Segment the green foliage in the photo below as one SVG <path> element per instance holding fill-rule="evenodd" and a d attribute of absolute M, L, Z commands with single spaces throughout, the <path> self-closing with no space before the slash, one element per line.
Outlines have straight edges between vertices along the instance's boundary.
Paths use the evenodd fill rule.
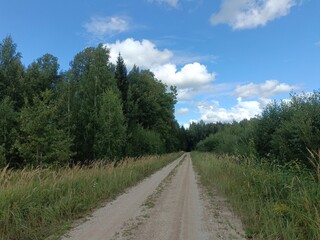
<path fill-rule="evenodd" d="M 203 121 L 202 120 L 198 123 L 192 122 L 189 127 L 188 131 L 186 131 L 187 151 L 195 150 L 197 144 L 202 140 L 203 140 L 211 134 L 214 134 L 218 132 L 225 124 L 219 122 L 215 123 L 207 123 L 207 124 Z"/>
<path fill-rule="evenodd" d="M 217 133 L 211 135 L 198 143 L 196 147 L 197 151 L 209 152 L 213 152 L 223 154 L 223 153 L 232 154 L 238 154 L 242 155 L 249 156 L 255 155 L 254 142 L 253 137 L 254 139 L 254 126 L 255 120 L 247 121 L 249 120 L 244 120 L 239 123 L 234 122 L 234 123 L 228 125 L 224 125 Z"/>
<path fill-rule="evenodd" d="M 126 66 L 123 59 L 119 52 L 119 55 L 117 61 L 115 73 L 115 79 L 117 83 L 118 88 L 121 94 L 121 101 L 123 108 L 125 116 L 126 115 L 128 111 L 127 107 L 128 95 L 129 84 L 127 75 L 127 71 Z"/>
<path fill-rule="evenodd" d="M 6 150 L 3 143 L 1 146 L 0 144 L 0 168 L 4 167 L 6 164 Z"/>
<path fill-rule="evenodd" d="M 130 134 L 133 135 L 137 133 L 140 135 L 150 135 L 157 146 L 156 149 L 149 147 L 145 147 L 145 149 L 140 151 L 133 151 L 138 154 L 142 154 L 146 152 L 153 153 L 167 151 L 176 151 L 178 147 L 171 148 L 172 139 L 177 139 L 179 134 L 180 128 L 178 131 L 174 118 L 174 106 L 176 102 L 176 89 L 172 86 L 169 90 L 166 85 L 154 78 L 153 73 L 147 70 L 140 71 L 135 65 L 128 75 L 129 82 L 128 107 L 128 122 Z M 134 146 L 133 139 L 129 143 Z M 141 138 L 139 145 L 143 140 Z M 131 139 L 135 138 L 134 135 Z M 141 130 L 142 127 L 145 130 Z"/>
<path fill-rule="evenodd" d="M 101 106 L 98 114 L 97 121 L 97 125 L 98 127 L 94 146 L 95 152 L 95 158 L 105 158 L 111 160 L 119 158 L 123 156 L 125 143 L 126 143 L 126 130 L 125 119 L 122 111 L 120 99 L 116 93 L 110 89 L 104 92 L 101 97 Z"/>
<path fill-rule="evenodd" d="M 21 89 L 22 83 L 22 77 L 24 69 L 23 65 L 21 63 L 21 54 L 16 51 L 16 44 L 14 44 L 12 38 L 9 36 L 7 36 L 0 45 L 0 101 L 6 96 L 10 97 L 14 104 L 16 109 L 22 105 L 22 87 Z"/>
<path fill-rule="evenodd" d="M 293 94 L 289 102 L 274 103 L 266 108 L 258 122 L 256 130 L 256 143 L 257 150 L 260 155 L 275 158 L 284 163 L 295 159 L 299 159 L 308 165 L 308 159 L 309 153 L 307 149 L 316 150 L 320 147 L 320 91 L 315 91 L 311 94 L 300 94 L 302 95 Z"/>
<path fill-rule="evenodd" d="M 200 151 L 207 151 L 219 153 L 238 154 L 248 156 L 253 156 L 271 159 L 275 159 L 282 164 L 297 159 L 306 165 L 312 167 L 308 158 L 311 153 L 307 150 L 316 151 L 320 148 L 320 92 L 315 90 L 312 94 L 292 94 L 290 101 L 274 102 L 268 105 L 257 119 L 245 120 L 239 123 L 226 124 L 222 125 L 218 128 L 217 132 L 199 142 L 196 149 Z M 191 124 L 189 131 L 189 139 L 196 139 L 197 136 L 205 136 L 204 131 L 206 125 L 202 124 Z"/>
<path fill-rule="evenodd" d="M 26 97 L 30 100 L 32 100 L 33 95 L 42 93 L 43 91 L 48 90 L 57 91 L 57 86 L 59 79 L 58 71 L 59 67 L 58 60 L 57 58 L 50 54 L 45 54 L 43 57 L 39 58 L 29 66 L 26 70 L 24 81 L 24 88 Z"/>
<path fill-rule="evenodd" d="M 148 154 L 160 154 L 165 152 L 165 147 L 164 143 L 161 138 L 161 135 L 155 131 L 151 130 L 144 129 L 141 125 L 136 125 L 132 130 L 131 135 L 128 142 L 127 151 L 130 157 L 131 156 L 142 156 Z"/>
<path fill-rule="evenodd" d="M 10 163 L 10 158 L 12 157 L 13 151 L 13 147 L 15 140 L 17 136 L 17 126 L 18 128 L 17 119 L 17 114 L 14 109 L 14 105 L 12 101 L 11 101 L 9 97 L 5 97 L 4 99 L 0 101 L 0 167 L 2 167 Z"/>
<path fill-rule="evenodd" d="M 73 94 L 69 97 L 71 103 L 74 103 L 69 107 L 72 115 L 71 121 L 74 126 L 72 129 L 72 133 L 75 137 L 75 144 L 74 149 L 77 154 L 76 156 L 77 160 L 82 161 L 89 159 L 94 159 L 94 145 L 98 127 L 97 122 L 97 118 L 101 103 L 101 95 L 109 88 L 116 91 L 116 84 L 111 70 L 109 64 L 109 51 L 100 44 L 97 48 L 87 48 L 83 51 L 77 54 L 71 64 L 71 80 L 70 82 L 72 89 L 68 94 Z"/>
<path fill-rule="evenodd" d="M 21 109 L 19 121 L 20 121 L 20 135 L 15 145 L 19 152 L 24 158 L 27 164 L 38 166 L 39 164 L 41 166 L 49 164 L 66 164 L 72 155 L 70 148 L 71 146 L 71 139 L 67 135 L 60 127 L 60 120 L 57 116 L 57 112 L 58 110 L 53 99 L 53 94 L 49 89 L 38 96 L 34 96 L 32 104 L 26 102 L 26 106 Z"/>
<path fill-rule="evenodd" d="M 120 55 L 116 65 L 109 63 L 109 50 L 101 44 L 96 47 L 89 47 L 78 53 L 70 64 L 70 69 L 64 72 L 59 72 L 58 58 L 50 54 L 45 54 L 29 65 L 26 69 L 21 63 L 21 54 L 16 51 L 17 46 L 10 37 L 6 37 L 0 45 L 0 157 L 2 166 L 8 164 L 15 167 L 21 167 L 25 164 L 67 164 L 80 162 L 85 163 L 96 158 L 118 159 L 127 155 L 139 156 L 143 154 L 173 152 L 185 147 L 185 131 L 180 128 L 174 117 L 174 107 L 176 103 L 177 91 L 175 87 L 168 87 L 154 77 L 153 73 L 148 70 L 141 71 L 135 66 L 128 76 L 124 61 Z"/>
<path fill-rule="evenodd" d="M 217 188 L 219 192 L 227 197 L 232 206 L 234 211 L 240 216 L 244 225 L 248 238 L 261 239 L 302 239 L 320 239 L 320 200 L 319 183 L 312 173 L 309 172 L 304 165 L 296 161 L 288 163 L 285 166 L 261 162 L 257 162 L 250 158 L 246 158 L 230 157 L 226 155 L 217 155 L 205 153 L 193 152 L 192 155 L 193 162 L 201 177 L 201 182 L 206 186 L 209 191 Z"/>
<path fill-rule="evenodd" d="M 172 120 L 169 126 L 168 132 L 166 132 L 165 139 L 165 148 L 167 152 L 175 152 L 179 150 L 185 150 L 187 149 L 186 136 L 186 132 L 184 128 L 179 126 L 178 122 L 176 120 Z"/>

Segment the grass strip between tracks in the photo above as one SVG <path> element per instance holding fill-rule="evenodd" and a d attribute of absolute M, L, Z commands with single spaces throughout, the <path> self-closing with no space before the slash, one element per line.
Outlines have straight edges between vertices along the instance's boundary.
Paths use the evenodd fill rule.
<path fill-rule="evenodd" d="M 90 166 L 85 167 L 61 168 L 57 170 L 44 169 L 40 169 L 12 171 L 7 169 L 0 170 L 0 239 L 44 239 L 50 236 L 54 239 L 69 228 L 74 220 L 84 216 L 105 201 L 113 198 L 121 193 L 127 188 L 132 186 L 179 157 L 183 153 L 175 153 L 159 156 L 153 156 L 143 157 L 137 160 L 129 159 L 126 160 L 116 167 L 112 164 L 106 164 L 101 161 Z"/>

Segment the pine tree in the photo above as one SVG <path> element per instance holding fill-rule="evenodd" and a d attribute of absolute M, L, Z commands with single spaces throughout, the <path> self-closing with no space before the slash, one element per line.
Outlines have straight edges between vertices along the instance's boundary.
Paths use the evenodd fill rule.
<path fill-rule="evenodd" d="M 124 113 L 126 115 L 128 110 L 127 109 L 128 92 L 129 84 L 127 75 L 127 71 L 126 66 L 123 59 L 119 52 L 119 55 L 117 59 L 116 69 L 115 73 L 115 77 L 119 91 L 120 91 L 121 95 L 122 104 Z"/>

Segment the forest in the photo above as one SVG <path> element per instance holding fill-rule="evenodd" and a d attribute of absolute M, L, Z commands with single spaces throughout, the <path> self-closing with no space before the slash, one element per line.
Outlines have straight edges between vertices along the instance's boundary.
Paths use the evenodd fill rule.
<path fill-rule="evenodd" d="M 179 126 L 174 116 L 174 108 L 177 94 L 175 86 L 167 86 L 154 77 L 153 73 L 148 70 L 141 70 L 136 65 L 128 74 L 124 61 L 119 53 L 116 66 L 109 61 L 109 50 L 101 44 L 96 47 L 89 47 L 78 53 L 70 63 L 70 68 L 66 71 L 59 71 L 58 58 L 50 54 L 46 54 L 36 60 L 26 67 L 21 62 L 22 55 L 17 50 L 17 46 L 9 35 L 0 45 L 0 166 L 8 165 L 13 167 L 63 165 L 89 162 L 95 159 L 104 159 L 110 161 L 118 160 L 126 156 L 136 157 L 148 154 L 159 154 L 177 151 L 184 148 L 184 129 Z"/>
<path fill-rule="evenodd" d="M 202 121 L 190 124 L 188 130 L 179 125 L 174 116 L 174 110 L 177 99 L 177 91 L 175 86 L 167 86 L 154 76 L 152 72 L 135 66 L 128 72 L 120 52 L 116 64 L 112 64 L 109 59 L 109 50 L 101 44 L 96 47 L 89 47 L 78 53 L 70 63 L 70 70 L 60 71 L 57 57 L 47 53 L 26 67 L 21 62 L 22 56 L 12 38 L 8 35 L 0 45 L 0 167 L 8 165 L 14 167 L 34 166 L 65 165 L 89 162 L 95 159 L 104 159 L 108 161 L 118 160 L 125 157 L 136 157 L 148 154 L 159 154 L 180 151 L 178 150 L 190 151 L 194 150 L 254 157 L 285 163 L 296 160 L 310 167 L 314 167 L 309 156 L 316 154 L 320 146 L 320 92 L 296 94 L 292 92 L 290 100 L 278 102 L 274 101 L 265 108 L 260 116 L 253 119 L 230 123 L 206 123 Z"/>

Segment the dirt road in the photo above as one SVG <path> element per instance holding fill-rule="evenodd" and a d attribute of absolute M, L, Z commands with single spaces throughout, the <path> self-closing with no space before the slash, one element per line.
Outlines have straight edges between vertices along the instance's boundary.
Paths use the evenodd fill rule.
<path fill-rule="evenodd" d="M 190 154 L 186 154 L 145 180 L 102 208 L 94 212 L 90 218 L 70 231 L 63 239 L 85 240 L 90 239 L 94 240 L 107 239 L 117 240 L 120 239 L 157 239 L 161 240 L 170 239 L 175 240 L 179 239 L 183 240 L 214 239 L 244 239 L 244 234 L 241 226 L 241 222 L 230 212 L 224 199 L 216 195 L 213 200 L 209 198 L 204 190 L 198 185 L 196 176 L 192 166 Z"/>

